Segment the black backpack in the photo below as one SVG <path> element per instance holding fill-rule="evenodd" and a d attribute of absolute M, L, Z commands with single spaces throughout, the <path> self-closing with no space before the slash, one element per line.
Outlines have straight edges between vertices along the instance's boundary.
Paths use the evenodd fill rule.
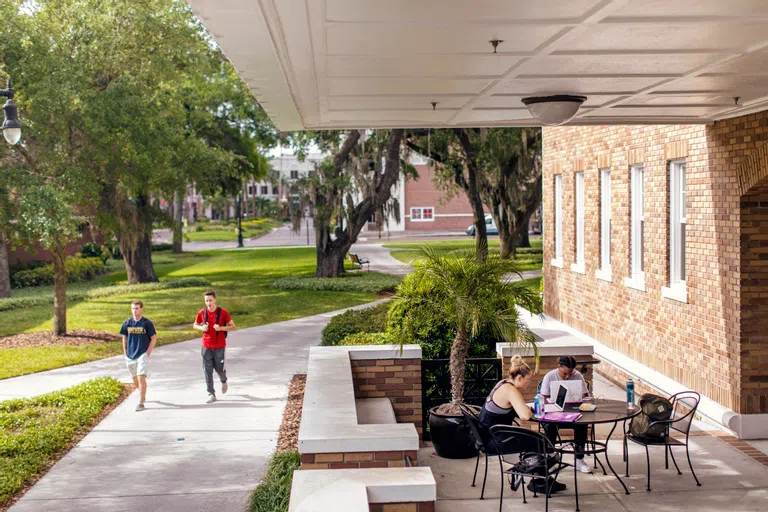
<path fill-rule="evenodd" d="M 641 414 L 632 419 L 630 425 L 630 432 L 634 437 L 643 438 L 663 439 L 666 436 L 668 424 L 659 424 L 649 427 L 650 424 L 656 421 L 662 421 L 671 419 L 672 409 L 672 404 L 667 398 L 649 393 L 643 395 L 640 400 L 639 404 L 642 410 Z"/>
<path fill-rule="evenodd" d="M 219 307 L 217 307 L 216 312 L 216 316 L 215 323 L 220 325 L 219 320 L 220 320 L 221 312 L 222 309 Z M 208 309 L 204 307 L 204 323 L 208 325 Z M 227 331 L 220 331 L 218 332 L 223 332 L 226 340 L 228 333 Z"/>

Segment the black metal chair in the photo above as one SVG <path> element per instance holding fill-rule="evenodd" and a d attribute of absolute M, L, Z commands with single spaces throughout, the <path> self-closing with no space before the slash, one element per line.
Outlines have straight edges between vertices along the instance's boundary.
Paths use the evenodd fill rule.
<path fill-rule="evenodd" d="M 514 480 L 519 477 L 522 489 L 523 503 L 527 504 L 525 489 L 525 479 L 544 480 L 546 491 L 546 497 L 545 510 L 548 511 L 548 503 L 551 493 L 552 485 L 556 480 L 561 470 L 572 465 L 563 462 L 558 451 L 544 434 L 524 428 L 515 426 L 495 425 L 490 430 L 492 441 L 488 448 L 498 456 L 501 476 L 501 485 L 499 511 L 502 512 L 505 477 L 509 478 L 511 488 Z M 540 463 L 535 466 L 528 466 L 526 472 L 519 471 L 517 464 L 533 455 L 540 456 Z M 550 457 L 555 457 L 551 466 L 548 462 Z M 518 460 L 511 459 L 513 455 L 518 455 Z M 505 469 L 504 464 L 510 467 Z M 536 493 L 534 485 L 534 498 Z"/>
<path fill-rule="evenodd" d="M 702 486 L 696 476 L 691 462 L 688 443 L 691 425 L 700 401 L 700 394 L 693 391 L 683 391 L 669 397 L 672 407 L 671 419 L 651 422 L 648 426 L 649 429 L 656 425 L 665 425 L 666 431 L 663 437 L 636 436 L 626 429 L 623 444 L 626 467 L 625 475 L 629 478 L 629 465 L 628 440 L 645 447 L 647 463 L 647 491 L 650 491 L 650 467 L 649 446 L 665 446 L 665 468 L 669 469 L 669 458 L 670 454 L 678 475 L 682 475 L 677 464 L 671 447 L 685 447 L 688 463 L 697 486 Z M 685 435 L 685 442 L 670 436 L 670 430 L 674 430 Z"/>

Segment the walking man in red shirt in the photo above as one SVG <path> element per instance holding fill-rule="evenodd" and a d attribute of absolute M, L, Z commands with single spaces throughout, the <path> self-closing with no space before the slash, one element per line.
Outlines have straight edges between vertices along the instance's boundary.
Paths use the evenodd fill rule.
<path fill-rule="evenodd" d="M 207 403 L 212 403 L 216 401 L 216 397 L 213 382 L 213 371 L 215 370 L 222 384 L 221 389 L 222 393 L 226 393 L 228 389 L 225 366 L 225 352 L 227 332 L 237 329 L 229 313 L 224 309 L 216 306 L 216 294 L 212 289 L 203 293 L 206 307 L 199 312 L 193 327 L 203 333 L 201 353 L 208 395 Z"/>

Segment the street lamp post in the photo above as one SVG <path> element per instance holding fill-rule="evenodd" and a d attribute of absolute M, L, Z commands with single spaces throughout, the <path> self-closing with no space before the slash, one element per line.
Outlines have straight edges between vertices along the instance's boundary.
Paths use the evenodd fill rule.
<path fill-rule="evenodd" d="M 237 211 L 238 233 L 238 248 L 244 247 L 243 241 L 242 230 L 242 193 L 239 193 L 237 199 Z"/>
<path fill-rule="evenodd" d="M 6 89 L 0 89 L 0 96 L 5 96 L 7 100 L 3 107 L 4 115 L 4 120 L 2 125 L 3 135 L 5 139 L 9 144 L 14 145 L 18 143 L 21 137 L 21 124 L 18 118 L 17 105 L 13 102 L 14 92 L 11 85 L 11 80 L 8 78 Z"/>

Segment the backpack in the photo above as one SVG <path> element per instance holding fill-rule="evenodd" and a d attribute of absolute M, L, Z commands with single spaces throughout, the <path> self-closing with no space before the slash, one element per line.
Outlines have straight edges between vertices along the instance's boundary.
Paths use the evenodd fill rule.
<path fill-rule="evenodd" d="M 220 325 L 219 322 L 222 308 L 218 307 L 217 306 L 216 312 L 216 316 L 215 323 Z M 208 325 L 208 309 L 204 307 L 204 323 Z M 227 338 L 228 332 L 226 331 L 220 331 L 218 332 L 223 332 L 225 340 Z"/>
<path fill-rule="evenodd" d="M 664 397 L 649 393 L 642 396 L 639 403 L 642 411 L 640 415 L 633 418 L 630 424 L 630 432 L 635 437 L 644 438 L 663 439 L 667 433 L 668 424 L 661 424 L 655 425 L 649 428 L 651 422 L 669 420 L 672 414 L 672 405 L 670 401 Z"/>

